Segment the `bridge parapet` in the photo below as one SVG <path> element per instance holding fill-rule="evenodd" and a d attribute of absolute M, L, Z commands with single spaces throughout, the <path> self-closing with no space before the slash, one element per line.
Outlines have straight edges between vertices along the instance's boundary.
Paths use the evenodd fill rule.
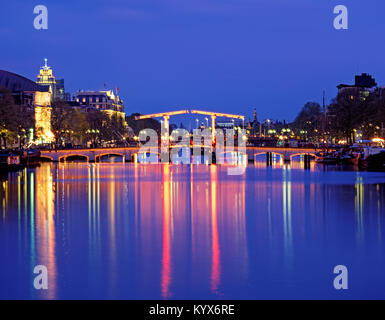
<path fill-rule="evenodd" d="M 101 156 L 112 155 L 121 156 L 126 160 L 130 160 L 132 155 L 133 154 L 138 152 L 139 148 L 137 147 L 129 147 L 125 148 L 106 148 L 84 149 L 69 149 L 49 150 L 45 150 L 41 151 L 41 157 L 49 159 L 55 162 L 61 161 L 65 161 L 67 157 L 76 156 L 84 157 L 90 162 L 100 161 Z"/>
<path fill-rule="evenodd" d="M 254 161 L 257 155 L 270 153 L 280 155 L 283 159 L 285 161 L 291 161 L 292 157 L 299 155 L 308 155 L 315 156 L 316 158 L 316 153 L 322 150 L 321 149 L 307 148 L 301 148 L 279 147 L 247 147 L 248 160 L 249 159 Z"/>

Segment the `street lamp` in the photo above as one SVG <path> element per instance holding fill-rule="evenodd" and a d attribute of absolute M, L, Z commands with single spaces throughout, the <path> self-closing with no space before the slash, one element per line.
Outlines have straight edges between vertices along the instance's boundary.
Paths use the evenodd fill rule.
<path fill-rule="evenodd" d="M 209 124 L 208 126 L 208 118 L 206 117 L 205 119 L 207 124 L 206 128 L 208 128 Z"/>
<path fill-rule="evenodd" d="M 196 119 L 197 129 L 199 128 L 199 119 Z"/>

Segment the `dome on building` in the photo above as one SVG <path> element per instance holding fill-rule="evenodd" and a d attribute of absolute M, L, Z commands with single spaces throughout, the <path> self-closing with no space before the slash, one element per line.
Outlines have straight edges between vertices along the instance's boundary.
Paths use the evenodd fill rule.
<path fill-rule="evenodd" d="M 49 91 L 49 87 L 43 86 L 40 85 L 35 82 L 20 75 L 10 72 L 2 70 L 0 70 L 0 89 L 1 87 L 5 87 L 7 88 L 13 92 L 21 92 L 30 91 L 34 92 L 38 91 L 41 92 L 45 92 Z"/>

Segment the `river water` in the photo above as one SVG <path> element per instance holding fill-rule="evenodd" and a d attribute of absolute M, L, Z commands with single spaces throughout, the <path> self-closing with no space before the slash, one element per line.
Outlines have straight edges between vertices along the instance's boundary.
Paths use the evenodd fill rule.
<path fill-rule="evenodd" d="M 289 164 L 276 163 L 270 168 L 263 163 L 249 164 L 244 175 L 237 176 L 227 175 L 227 166 L 205 165 L 152 165 L 124 163 L 44 163 L 39 167 L 5 175 L 0 182 L 0 299 L 275 299 L 308 299 L 385 298 L 385 173 L 346 171 L 336 167 L 325 167 L 312 164 L 310 170 L 302 170 L 300 162 Z M 346 265 L 348 272 L 348 290 L 336 290 L 332 284 L 336 275 L 332 272 L 336 265 Z M 34 268 L 38 265 L 46 266 L 48 273 L 48 290 L 34 289 Z"/>

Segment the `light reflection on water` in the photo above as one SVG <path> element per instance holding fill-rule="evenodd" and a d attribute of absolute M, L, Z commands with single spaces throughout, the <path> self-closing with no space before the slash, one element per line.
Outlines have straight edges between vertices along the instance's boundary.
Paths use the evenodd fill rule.
<path fill-rule="evenodd" d="M 303 170 L 300 162 L 285 163 L 276 160 L 268 169 L 263 162 L 249 165 L 244 176 L 227 176 L 227 167 L 199 165 L 149 165 L 114 163 L 89 164 L 85 163 L 58 164 L 46 163 L 37 168 L 9 174 L 1 183 L 0 192 L 1 213 L 0 228 L 0 298 L 52 299 L 57 298 L 204 299 L 263 298 L 385 298 L 383 235 L 385 190 L 383 173 L 373 173 L 337 171 L 312 164 L 310 170 Z M 349 269 L 349 290 L 342 293 L 333 289 L 333 266 L 344 263 Z M 32 287 L 35 265 L 46 265 L 49 275 L 49 290 L 39 292 Z"/>

